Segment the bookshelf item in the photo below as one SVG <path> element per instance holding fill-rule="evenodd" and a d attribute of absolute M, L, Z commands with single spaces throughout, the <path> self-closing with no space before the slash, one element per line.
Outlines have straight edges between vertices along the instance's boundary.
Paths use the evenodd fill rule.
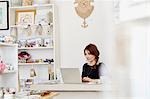
<path fill-rule="evenodd" d="M 16 24 L 27 25 L 34 24 L 35 18 L 36 10 L 32 9 L 34 10 L 16 10 Z"/>
<path fill-rule="evenodd" d="M 29 6 L 33 4 L 33 0 L 23 0 L 22 3 L 23 6 Z"/>

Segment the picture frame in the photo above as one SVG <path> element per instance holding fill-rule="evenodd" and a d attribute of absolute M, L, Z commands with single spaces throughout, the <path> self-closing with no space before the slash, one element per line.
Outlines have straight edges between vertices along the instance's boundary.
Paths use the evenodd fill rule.
<path fill-rule="evenodd" d="M 0 1 L 0 30 L 8 30 L 9 28 L 9 7 L 8 9 L 9 5 L 9 2 L 7 1 Z"/>
<path fill-rule="evenodd" d="M 35 23 L 35 20 L 36 10 L 16 10 L 16 24 L 19 25 L 17 24 L 22 25 L 30 25 Z"/>

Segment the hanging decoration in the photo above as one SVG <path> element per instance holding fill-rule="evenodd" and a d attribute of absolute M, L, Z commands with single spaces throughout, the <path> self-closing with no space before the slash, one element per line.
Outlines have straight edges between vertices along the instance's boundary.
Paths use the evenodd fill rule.
<path fill-rule="evenodd" d="M 27 36 L 31 36 L 32 34 L 32 32 L 31 25 L 28 25 L 26 29 L 25 27 L 24 30 L 27 35 Z"/>
<path fill-rule="evenodd" d="M 30 77 L 35 77 L 36 75 L 35 69 L 32 67 L 32 69 L 30 69 Z"/>
<path fill-rule="evenodd" d="M 93 0 L 75 0 L 75 4 L 74 2 L 75 6 L 75 10 L 78 15 L 84 20 L 82 25 L 80 25 L 84 28 L 88 27 L 88 24 L 86 22 L 86 18 L 88 18 L 91 14 L 94 8 L 93 2 L 95 1 Z"/>
<path fill-rule="evenodd" d="M 42 25 L 40 23 L 36 28 L 35 34 L 36 32 L 38 35 L 42 35 L 43 29 Z"/>

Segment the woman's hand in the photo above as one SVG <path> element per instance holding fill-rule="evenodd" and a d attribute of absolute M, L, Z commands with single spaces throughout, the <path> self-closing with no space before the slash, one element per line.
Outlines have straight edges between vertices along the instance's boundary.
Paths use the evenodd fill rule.
<path fill-rule="evenodd" d="M 85 82 L 92 82 L 94 80 L 88 77 L 83 77 L 82 81 Z"/>

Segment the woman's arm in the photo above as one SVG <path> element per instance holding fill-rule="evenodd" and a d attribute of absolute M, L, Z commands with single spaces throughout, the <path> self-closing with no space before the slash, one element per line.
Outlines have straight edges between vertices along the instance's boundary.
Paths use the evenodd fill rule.
<path fill-rule="evenodd" d="M 88 77 L 83 77 L 82 80 L 84 82 L 92 82 L 94 80 Z"/>
<path fill-rule="evenodd" d="M 100 83 L 100 79 L 92 79 L 88 77 L 83 77 L 82 81 L 85 82 L 98 83 Z"/>
<path fill-rule="evenodd" d="M 87 71 L 86 66 L 84 63 L 82 70 L 82 81 L 84 82 L 85 81 L 86 82 L 87 73 L 86 69 Z"/>

